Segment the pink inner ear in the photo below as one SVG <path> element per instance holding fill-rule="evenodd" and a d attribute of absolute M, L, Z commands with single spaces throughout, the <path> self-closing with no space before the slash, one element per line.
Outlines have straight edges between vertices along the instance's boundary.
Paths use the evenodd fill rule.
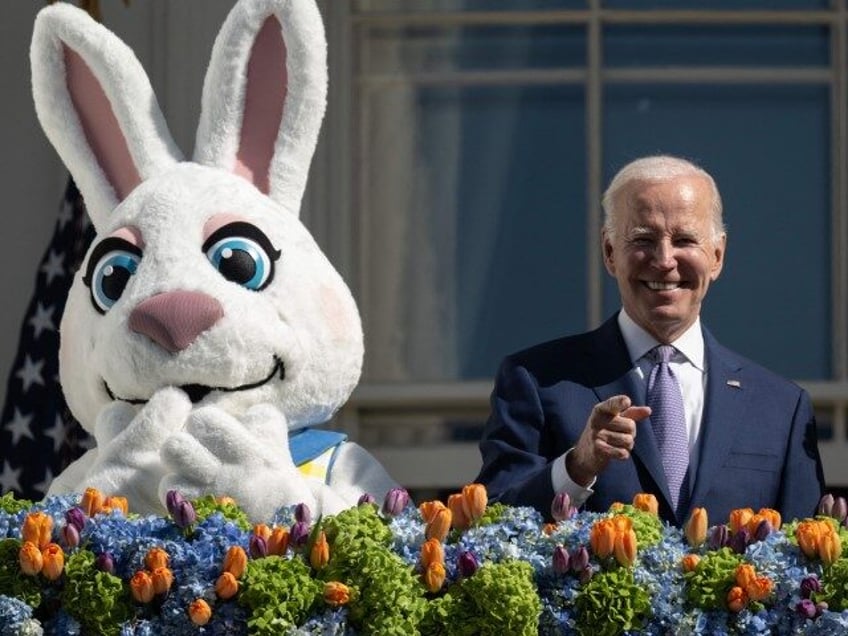
<path fill-rule="evenodd" d="M 68 46 L 64 46 L 64 57 L 66 72 L 66 80 L 71 99 L 79 117 L 85 135 L 90 147 L 107 179 L 113 187 L 119 200 L 124 200 L 141 181 L 139 173 L 130 153 L 128 145 L 109 101 L 100 83 L 82 57 Z"/>
<path fill-rule="evenodd" d="M 287 90 L 286 50 L 279 21 L 271 15 L 265 22 L 259 31 L 253 45 L 247 70 L 244 110 L 240 145 L 236 155 L 235 173 L 249 180 L 263 193 L 269 193 L 269 171 L 282 118 Z"/>

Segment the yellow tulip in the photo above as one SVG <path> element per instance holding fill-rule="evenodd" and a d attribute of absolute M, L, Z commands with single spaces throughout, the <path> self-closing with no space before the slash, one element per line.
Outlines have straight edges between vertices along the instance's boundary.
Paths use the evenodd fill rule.
<path fill-rule="evenodd" d="M 168 567 L 169 563 L 169 557 L 166 551 L 162 548 L 154 547 L 147 551 L 144 560 L 145 566 L 148 570 L 152 571 L 158 568 Z"/>
<path fill-rule="evenodd" d="M 729 524 L 730 528 L 734 533 L 745 527 L 749 519 L 754 513 L 751 508 L 739 508 L 731 511 L 729 517 Z"/>
<path fill-rule="evenodd" d="M 55 581 L 62 575 L 64 569 L 65 557 L 63 550 L 57 543 L 50 543 L 42 549 L 42 556 L 43 564 L 41 572 L 48 580 Z"/>
<path fill-rule="evenodd" d="M 231 574 L 237 579 L 243 575 L 247 565 L 247 556 L 245 550 L 239 546 L 231 546 L 228 550 L 224 558 L 223 565 L 223 571 Z"/>
<path fill-rule="evenodd" d="M 351 592 L 348 586 L 338 581 L 330 581 L 325 583 L 323 593 L 324 602 L 333 607 L 337 607 L 345 605 L 350 601 L 351 596 Z"/>
<path fill-rule="evenodd" d="M 684 527 L 684 533 L 690 546 L 697 547 L 703 544 L 707 537 L 708 523 L 708 515 L 705 508 L 700 507 L 692 510 L 692 512 Z"/>
<path fill-rule="evenodd" d="M 462 492 L 463 508 L 467 518 L 473 524 L 482 517 L 485 512 L 488 501 L 488 496 L 487 491 L 484 485 L 479 483 L 473 483 L 463 487 Z"/>
<path fill-rule="evenodd" d="M 446 539 L 447 535 L 450 530 L 452 521 L 452 514 L 450 508 L 444 508 L 437 511 L 432 521 L 426 524 L 425 529 L 425 539 L 437 538 L 441 543 Z"/>
<path fill-rule="evenodd" d="M 330 556 L 330 548 L 324 531 L 322 529 L 319 533 L 310 551 L 310 563 L 315 570 L 323 569 L 328 563 Z"/>
<path fill-rule="evenodd" d="M 447 506 L 451 513 L 452 517 L 452 526 L 461 530 L 470 527 L 470 519 L 466 516 L 463 497 L 461 493 L 453 493 L 448 498 L 448 504 Z"/>
<path fill-rule="evenodd" d="M 147 572 L 143 570 L 139 570 L 134 575 L 130 581 L 130 586 L 133 598 L 138 602 L 143 603 L 148 603 L 154 598 L 155 592 L 151 575 Z"/>
<path fill-rule="evenodd" d="M 25 517 L 21 531 L 23 541 L 28 541 L 34 543 L 39 549 L 43 548 L 51 542 L 53 523 L 53 519 L 42 511 L 30 513 Z"/>
<path fill-rule="evenodd" d="M 29 576 L 34 576 L 40 573 L 43 567 L 43 557 L 41 551 L 36 544 L 30 541 L 24 541 L 19 551 L 19 562 L 22 572 Z"/>
<path fill-rule="evenodd" d="M 429 539 L 422 543 L 420 560 L 423 568 L 425 569 L 433 563 L 444 563 L 444 551 L 441 542 L 436 539 Z"/>
<path fill-rule="evenodd" d="M 650 493 L 637 493 L 634 497 L 633 502 L 633 506 L 638 509 L 656 515 L 658 514 L 659 505 L 656 497 Z"/>
<path fill-rule="evenodd" d="M 444 565 L 439 562 L 433 562 L 424 570 L 423 577 L 425 587 L 432 593 L 438 592 L 443 585 L 446 577 L 446 571 Z"/>
<path fill-rule="evenodd" d="M 188 612 L 191 620 L 195 625 L 202 626 L 207 624 L 211 618 L 212 612 L 211 608 L 205 600 L 201 599 L 197 599 L 189 605 Z"/>
<path fill-rule="evenodd" d="M 215 590 L 217 597 L 223 600 L 227 600 L 233 597 L 238 593 L 239 587 L 239 583 L 235 576 L 231 572 L 225 571 L 218 578 L 215 584 Z"/>

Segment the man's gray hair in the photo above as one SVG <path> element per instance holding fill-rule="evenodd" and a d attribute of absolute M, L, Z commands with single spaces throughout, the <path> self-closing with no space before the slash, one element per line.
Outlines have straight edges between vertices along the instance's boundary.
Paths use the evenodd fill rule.
<path fill-rule="evenodd" d="M 702 177 L 708 182 L 711 193 L 711 204 L 713 232 L 713 242 L 718 241 L 726 232 L 722 216 L 722 202 L 716 183 L 710 174 L 690 161 L 669 155 L 657 155 L 637 159 L 629 163 L 619 170 L 610 183 L 602 198 L 602 205 L 604 212 L 604 230 L 612 239 L 615 231 L 614 221 L 618 211 L 614 207 L 617 196 L 629 183 L 641 181 L 659 182 L 681 177 L 694 176 Z"/>

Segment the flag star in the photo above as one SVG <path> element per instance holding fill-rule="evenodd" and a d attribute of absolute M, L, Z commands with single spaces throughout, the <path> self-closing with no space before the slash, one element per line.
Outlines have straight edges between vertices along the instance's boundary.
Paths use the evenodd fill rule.
<path fill-rule="evenodd" d="M 21 489 L 19 479 L 22 469 L 15 469 L 4 459 L 2 471 L 0 471 L 0 492 L 6 493 L 12 490 L 20 491 Z"/>
<path fill-rule="evenodd" d="M 50 428 L 44 430 L 45 436 L 53 439 L 53 448 L 55 454 L 61 449 L 62 444 L 66 441 L 67 435 L 66 427 L 61 415 L 57 415 L 55 419 L 54 425 Z"/>
<path fill-rule="evenodd" d="M 73 212 L 73 205 L 71 201 L 65 200 L 61 206 L 58 217 L 59 230 L 63 229 L 66 224 L 72 220 Z"/>
<path fill-rule="evenodd" d="M 53 474 L 49 467 L 46 467 L 44 479 L 40 482 L 33 485 L 33 489 L 37 491 L 43 495 L 46 494 L 53 479 Z"/>
<path fill-rule="evenodd" d="M 32 415 L 24 416 L 18 408 L 15 408 L 13 418 L 8 423 L 7 427 L 12 436 L 12 445 L 17 445 L 19 441 L 22 437 L 28 437 L 34 440 L 34 437 L 30 429 L 32 420 Z"/>
<path fill-rule="evenodd" d="M 41 266 L 41 271 L 44 272 L 47 278 L 47 285 L 50 285 L 54 277 L 61 277 L 65 275 L 64 260 L 62 252 L 57 252 L 51 249 L 49 253 L 46 262 Z"/>
<path fill-rule="evenodd" d="M 54 309 L 52 306 L 44 307 L 40 301 L 37 305 L 35 315 L 29 320 L 29 324 L 32 325 L 34 332 L 34 339 L 38 339 L 42 331 L 53 331 L 55 328 L 52 318 Z"/>
<path fill-rule="evenodd" d="M 23 367 L 17 371 L 15 375 L 21 379 L 23 384 L 23 392 L 26 393 L 32 384 L 39 384 L 44 385 L 44 381 L 42 377 L 41 372 L 44 362 L 43 360 L 35 362 L 26 354 Z"/>

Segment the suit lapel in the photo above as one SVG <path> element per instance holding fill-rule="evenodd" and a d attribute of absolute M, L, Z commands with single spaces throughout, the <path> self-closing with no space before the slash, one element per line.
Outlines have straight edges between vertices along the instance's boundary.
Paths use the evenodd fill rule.
<path fill-rule="evenodd" d="M 700 450 L 696 477 L 690 507 L 701 506 L 712 484 L 721 477 L 720 471 L 726 457 L 733 445 L 739 429 L 739 423 L 743 421 L 745 402 L 744 398 L 745 386 L 740 374 L 742 367 L 726 350 L 719 346 L 709 333 L 704 330 L 708 375 L 707 389 L 701 426 Z"/>

